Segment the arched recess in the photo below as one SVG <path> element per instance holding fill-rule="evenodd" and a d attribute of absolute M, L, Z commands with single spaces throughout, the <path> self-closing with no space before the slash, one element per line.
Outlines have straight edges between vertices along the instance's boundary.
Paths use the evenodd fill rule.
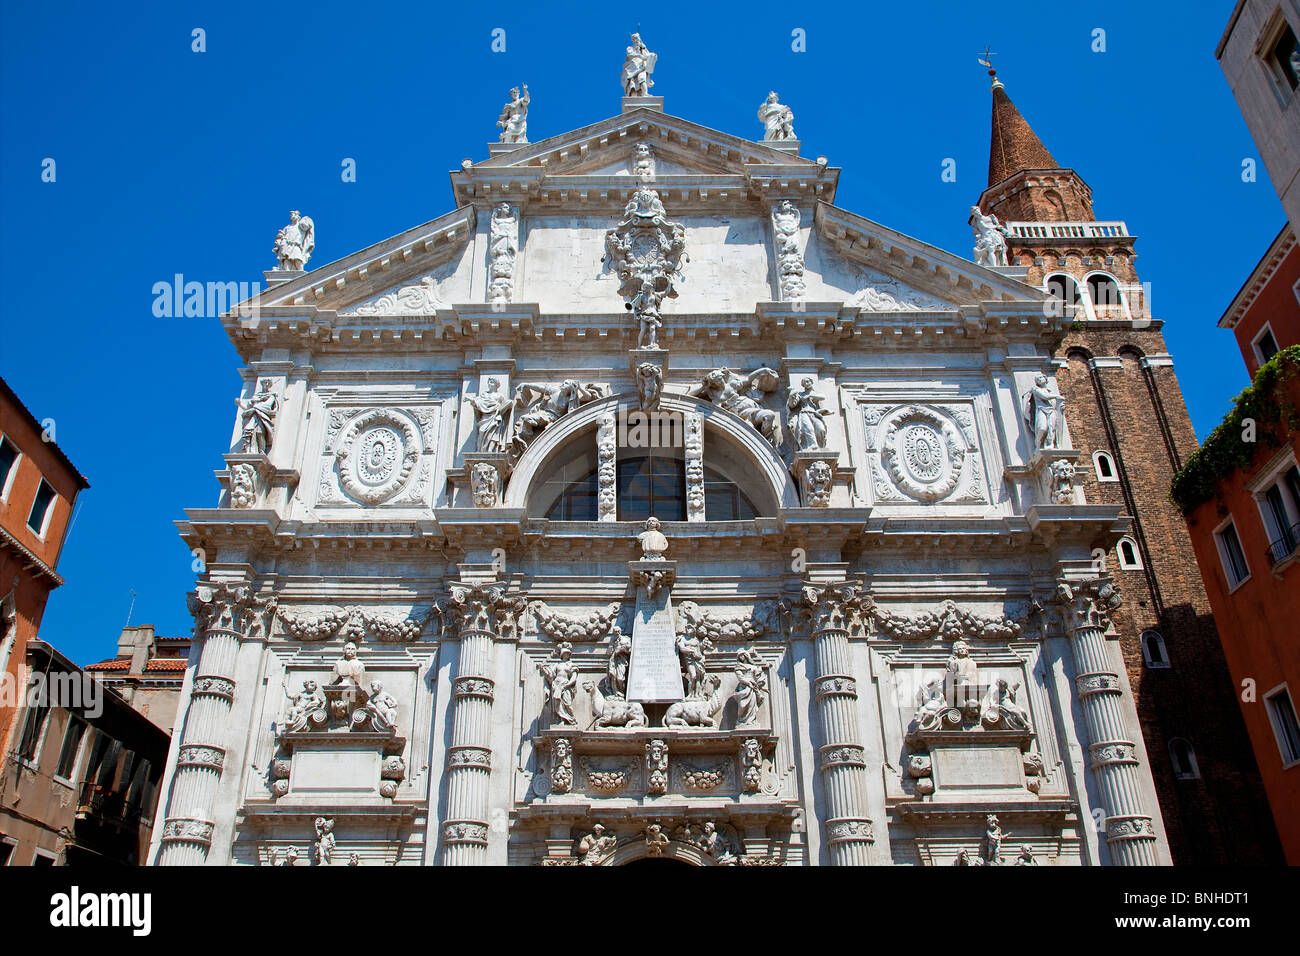
<path fill-rule="evenodd" d="M 704 426 L 704 463 L 709 465 L 711 444 L 717 450 L 719 440 L 724 442 L 729 454 L 742 457 L 753 465 L 765 490 L 769 491 L 778 508 L 799 507 L 797 489 L 785 463 L 778 453 L 751 425 L 732 413 L 704 401 L 682 395 L 665 393 L 660 399 L 660 411 L 699 415 Z M 543 431 L 524 452 L 512 472 L 503 501 L 504 508 L 527 508 L 529 493 L 537 479 L 544 474 L 552 457 L 564 451 L 584 433 L 589 433 L 594 447 L 596 429 L 601 418 L 612 413 L 617 417 L 621 405 L 626 412 L 637 409 L 635 396 L 623 395 L 586 405 L 562 417 Z"/>
<path fill-rule="evenodd" d="M 620 846 L 600 865 L 607 866 L 619 866 L 648 859 L 665 860 L 696 866 L 711 866 L 718 865 L 715 859 L 692 845 L 675 841 L 663 845 L 659 853 L 652 854 L 650 846 L 645 840 L 633 840 Z"/>

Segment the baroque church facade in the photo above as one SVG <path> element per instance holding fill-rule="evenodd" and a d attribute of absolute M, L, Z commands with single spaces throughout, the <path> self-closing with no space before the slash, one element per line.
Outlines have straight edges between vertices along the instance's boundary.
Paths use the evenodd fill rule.
<path fill-rule="evenodd" d="M 280 235 L 269 288 L 222 319 L 246 367 L 217 508 L 187 510 L 180 533 L 207 561 L 192 597 L 196 632 L 150 856 L 155 865 L 616 865 L 650 859 L 700 865 L 1140 865 L 1172 862 L 1158 789 L 1116 624 L 1125 598 L 1101 561 L 1134 526 L 1123 504 L 1095 494 L 1085 479 L 1074 395 L 1062 397 L 1058 351 L 1078 317 L 1017 263 L 1015 229 L 976 209 L 977 264 L 835 206 L 839 168 L 801 156 L 790 110 L 772 93 L 760 107 L 764 138 L 746 141 L 667 114 L 650 89 L 655 57 L 636 36 L 627 52 L 620 114 L 566 134 L 527 142 L 527 89 L 503 110 L 501 142 L 451 175 L 455 210 L 328 265 L 307 269 L 315 224 L 296 214 Z"/>

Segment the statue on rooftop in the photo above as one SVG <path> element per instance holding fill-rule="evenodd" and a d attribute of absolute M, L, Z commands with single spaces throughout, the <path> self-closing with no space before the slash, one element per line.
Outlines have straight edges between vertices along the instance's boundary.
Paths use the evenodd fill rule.
<path fill-rule="evenodd" d="M 501 115 L 496 124 L 502 130 L 498 142 L 505 144 L 527 144 L 527 114 L 530 98 L 527 85 L 523 84 L 521 97 L 519 88 L 511 88 L 510 93 L 511 100 L 503 107 Z"/>
<path fill-rule="evenodd" d="M 630 45 L 626 49 L 625 61 L 621 76 L 625 97 L 642 97 L 649 96 L 649 89 L 654 85 L 650 77 L 654 70 L 657 60 L 657 55 L 649 51 L 642 40 L 639 33 L 632 33 Z"/>

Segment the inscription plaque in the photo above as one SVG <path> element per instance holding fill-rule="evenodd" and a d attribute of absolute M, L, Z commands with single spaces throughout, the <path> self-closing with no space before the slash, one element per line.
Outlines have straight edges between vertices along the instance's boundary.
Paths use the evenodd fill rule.
<path fill-rule="evenodd" d="M 679 660 L 675 646 L 675 631 L 670 597 L 666 588 L 651 598 L 646 598 L 644 586 L 638 588 L 630 658 L 627 697 L 629 701 L 654 703 L 682 701 L 684 694 Z"/>

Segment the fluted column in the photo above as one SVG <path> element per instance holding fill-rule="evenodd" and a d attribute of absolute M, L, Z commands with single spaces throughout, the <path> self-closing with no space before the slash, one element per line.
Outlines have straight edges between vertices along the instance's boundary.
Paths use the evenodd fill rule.
<path fill-rule="evenodd" d="M 257 599 L 247 585 L 199 586 L 190 606 L 196 617 L 196 638 L 200 643 L 200 656 L 185 716 L 160 844 L 158 866 L 205 864 L 211 844 L 214 826 L 212 814 L 228 748 L 229 718 L 236 691 L 235 671 L 239 649 L 244 640 L 265 635 L 276 600 Z"/>
<path fill-rule="evenodd" d="M 1115 865 L 1157 865 L 1156 836 L 1152 816 L 1143 809 L 1136 743 L 1129 738 L 1122 708 L 1122 683 L 1113 669 L 1104 634 L 1109 613 L 1121 605 L 1120 593 L 1109 581 L 1099 581 L 1059 583 L 1057 598 L 1072 649 L 1076 674 L 1075 687 L 1088 729 L 1090 767 L 1106 811 L 1106 840 Z"/>
<path fill-rule="evenodd" d="M 523 598 L 505 598 L 505 585 L 451 585 L 451 606 L 461 647 L 456 674 L 453 680 L 452 736 L 445 764 L 446 786 L 446 815 L 443 823 L 441 864 L 448 866 L 485 865 L 487 858 L 490 807 L 489 792 L 492 762 L 491 719 L 495 691 L 494 680 L 495 647 L 502 627 L 513 627 L 513 617 L 522 610 Z"/>
<path fill-rule="evenodd" d="M 874 836 L 872 820 L 866 814 L 866 759 L 858 732 L 858 709 L 856 681 L 852 674 L 848 625 L 861 610 L 864 597 L 853 584 L 805 586 L 803 598 L 807 607 L 816 660 L 814 691 L 822 738 L 818 758 L 828 814 L 824 827 L 832 866 L 868 865 Z"/>

